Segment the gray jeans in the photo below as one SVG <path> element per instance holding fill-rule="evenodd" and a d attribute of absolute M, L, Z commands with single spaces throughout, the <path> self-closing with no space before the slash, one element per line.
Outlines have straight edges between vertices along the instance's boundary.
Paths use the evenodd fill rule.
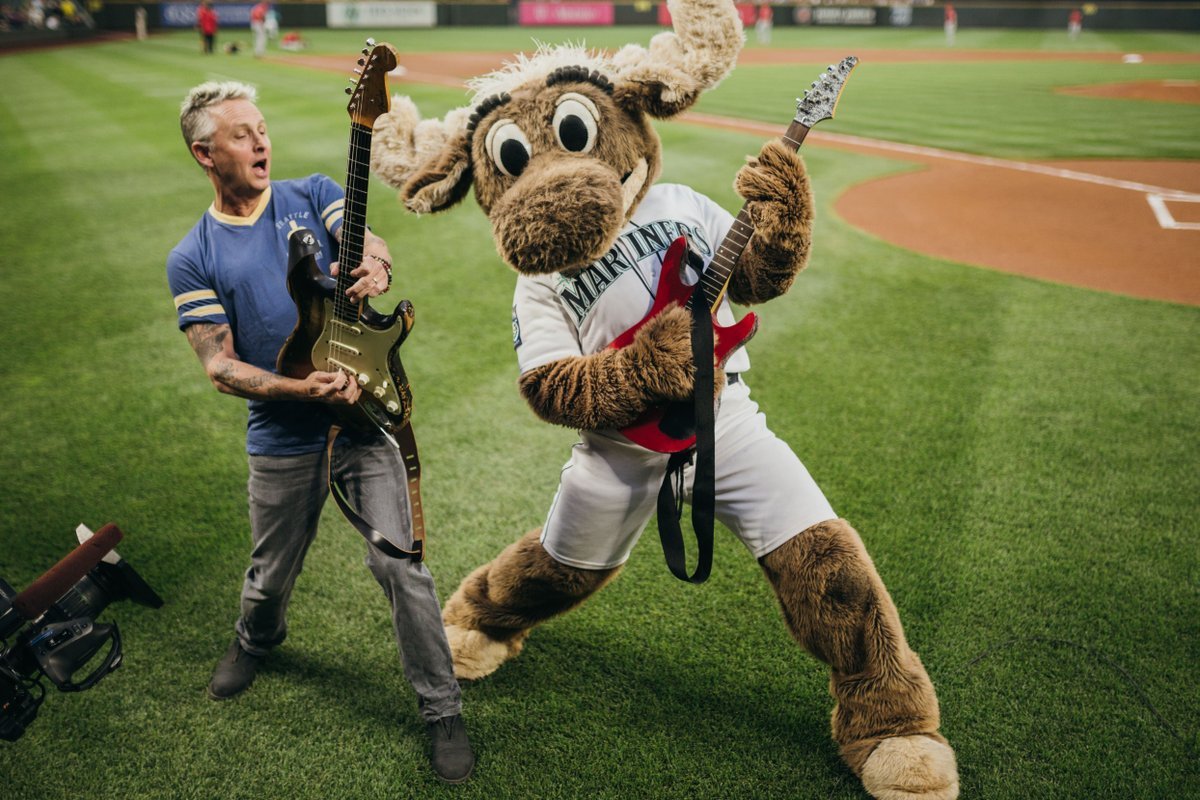
<path fill-rule="evenodd" d="M 251 654 L 262 655 L 286 638 L 286 609 L 307 551 L 315 537 L 328 488 L 323 468 L 323 452 L 296 456 L 250 456 L 248 489 L 253 550 L 241 597 L 241 615 L 235 627 L 242 647 Z M 416 693 L 421 716 L 428 721 L 461 713 L 460 688 L 454 675 L 433 578 L 423 562 L 390 558 L 368 544 L 365 562 L 389 600 L 404 673 Z M 343 481 L 352 506 L 376 529 L 401 548 L 412 549 L 411 524 L 403 466 L 395 449 L 381 440 L 377 443 L 339 446 L 334 453 L 334 473 Z"/>

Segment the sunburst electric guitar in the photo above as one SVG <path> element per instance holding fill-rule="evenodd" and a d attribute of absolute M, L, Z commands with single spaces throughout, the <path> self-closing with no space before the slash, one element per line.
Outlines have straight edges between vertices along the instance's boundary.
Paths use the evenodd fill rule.
<path fill-rule="evenodd" d="M 714 364 L 720 370 L 732 353 L 747 342 L 757 331 L 758 317 L 750 312 L 731 326 L 717 324 L 716 314 L 726 294 L 734 267 L 753 233 L 753 224 L 744 204 L 699 282 L 693 285 L 686 284 L 681 273 L 687 264 L 688 245 L 684 236 L 674 240 L 666 253 L 652 307 L 643 319 L 615 339 L 608 347 L 620 349 L 632 343 L 637 332 L 651 319 L 673 304 L 680 304 L 690 308 L 694 302 L 708 303 L 713 320 Z M 694 403 L 688 400 L 667 403 L 650 409 L 620 432 L 634 443 L 656 452 L 675 453 L 692 447 L 695 442 Z M 828 68 L 797 103 L 797 114 L 782 137 L 783 141 L 798 150 L 812 127 L 823 120 L 833 117 L 840 94 L 858 58 L 851 56 Z"/>
<path fill-rule="evenodd" d="M 392 440 L 407 423 L 411 412 L 411 392 L 398 352 L 414 323 L 413 305 L 404 299 L 390 315 L 377 312 L 365 301 L 351 302 L 344 293 L 357 280 L 349 274 L 362 262 L 373 124 L 377 117 L 391 109 L 385 76 L 397 66 L 397 56 L 391 45 L 368 41 L 358 62 L 360 74 L 355 87 L 346 89 L 352 95 L 348 107 L 351 124 L 343 222 L 340 238 L 339 273 L 336 280 L 323 273 L 316 262 L 316 240 L 310 231 L 300 228 L 290 234 L 288 288 L 298 310 L 298 324 L 278 355 L 277 371 L 290 377 L 303 378 L 315 371 L 341 371 L 354 376 L 363 390 L 357 404 L 330 406 L 344 426 L 357 429 L 379 429 Z"/>

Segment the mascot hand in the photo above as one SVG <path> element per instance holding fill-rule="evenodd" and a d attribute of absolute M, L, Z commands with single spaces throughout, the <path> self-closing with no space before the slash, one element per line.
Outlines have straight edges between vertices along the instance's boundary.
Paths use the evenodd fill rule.
<path fill-rule="evenodd" d="M 627 380 L 641 388 L 648 407 L 665 401 L 685 399 L 691 395 L 694 376 L 691 339 L 691 319 L 689 311 L 677 305 L 665 309 L 643 325 L 630 345 L 621 352 L 625 355 L 629 373 Z"/>
<path fill-rule="evenodd" d="M 671 306 L 647 322 L 638 332 L 628 351 L 630 365 L 644 389 L 648 407 L 667 401 L 685 400 L 691 397 L 694 386 L 694 373 L 691 338 L 692 322 L 690 311 L 679 306 Z M 717 368 L 714 372 L 714 398 L 719 395 L 725 384 L 725 373 Z"/>
<path fill-rule="evenodd" d="M 747 211 L 754 225 L 754 232 L 735 269 L 729 292 L 732 300 L 740 304 L 760 303 L 786 292 L 797 274 L 807 263 L 810 250 L 814 202 L 804 162 L 796 152 L 777 139 L 766 142 L 757 157 L 751 157 L 736 175 L 734 188 L 746 201 Z"/>
<path fill-rule="evenodd" d="M 591 355 L 564 358 L 526 372 L 519 380 L 522 394 L 534 412 L 545 421 L 579 430 L 620 429 L 630 424 L 647 409 L 672 400 L 685 400 L 691 396 L 694 383 L 690 311 L 673 305 L 645 323 L 628 346 L 622 349 L 607 349 Z M 725 384 L 725 374 L 718 370 L 714 388 L 717 395 Z"/>
<path fill-rule="evenodd" d="M 807 237 L 811 229 L 813 203 L 806 169 L 802 157 L 778 140 L 774 139 L 764 144 L 758 156 L 750 158 L 735 177 L 735 189 L 747 202 L 747 210 L 754 223 L 756 235 L 770 243 L 799 236 Z"/>

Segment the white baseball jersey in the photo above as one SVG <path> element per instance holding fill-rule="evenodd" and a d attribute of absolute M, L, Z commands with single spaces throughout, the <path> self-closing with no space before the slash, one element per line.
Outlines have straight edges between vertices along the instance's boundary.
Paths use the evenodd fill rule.
<path fill-rule="evenodd" d="M 733 216 L 710 199 L 683 185 L 657 184 L 651 187 L 609 252 L 573 277 L 557 274 L 518 278 L 513 307 L 513 342 L 522 373 L 568 356 L 586 355 L 598 352 L 645 317 L 652 305 L 666 250 L 679 235 L 687 236 L 704 259 L 706 267 L 734 221 Z M 724 369 L 731 373 L 741 373 L 751 366 L 744 347 L 730 355 Z M 716 316 L 723 327 L 735 323 L 735 318 L 726 298 Z M 687 283 L 694 283 L 700 276 L 687 267 Z"/>
<path fill-rule="evenodd" d="M 733 216 L 706 197 L 680 184 L 653 185 L 608 253 L 575 276 L 519 276 L 513 303 L 513 337 L 522 373 L 562 358 L 597 353 L 646 316 L 652 304 L 667 247 L 680 235 L 688 236 L 707 264 L 732 224 Z M 633 444 L 615 431 L 584 431 L 561 475 L 560 484 L 543 528 L 541 544 L 555 560 L 581 569 L 606 569 L 625 562 L 654 512 L 668 457 Z M 795 535 L 836 515 L 808 471 L 787 445 L 770 431 L 744 380 L 725 387 L 716 421 L 716 517 L 736 534 L 756 558 L 769 553 Z M 742 373 L 750 367 L 744 347 L 730 356 L 725 368 L 728 373 Z M 736 321 L 726 300 L 717 314 L 722 326 Z M 685 499 L 690 500 L 692 469 L 685 470 Z M 689 268 L 688 283 L 699 278 Z"/>

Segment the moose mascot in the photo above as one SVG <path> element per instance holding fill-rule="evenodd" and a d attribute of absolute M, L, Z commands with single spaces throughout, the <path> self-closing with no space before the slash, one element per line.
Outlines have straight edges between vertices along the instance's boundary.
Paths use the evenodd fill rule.
<path fill-rule="evenodd" d="M 773 139 L 737 173 L 734 186 L 747 204 L 738 218 L 684 185 L 656 183 L 662 164 L 661 143 L 649 121 L 681 114 L 731 71 L 744 40 L 741 24 L 731 0 L 670 0 L 673 30 L 608 54 L 574 46 L 543 47 L 469 83 L 473 102 L 438 119 L 422 119 L 411 99 L 399 96 L 375 124 L 371 167 L 415 214 L 448 210 L 473 191 L 489 220 L 499 254 L 517 274 L 512 332 L 520 369 L 519 390 L 538 418 L 580 431 L 543 527 L 528 532 L 466 578 L 445 605 L 444 620 L 458 676 L 480 679 L 520 653 L 533 626 L 580 604 L 617 575 L 655 510 L 669 457 L 624 435 L 649 410 L 692 398 L 698 371 L 692 345 L 693 313 L 674 303 L 650 315 L 660 281 L 679 266 L 666 255 L 681 237 L 691 253 L 681 266 L 706 274 L 741 220 L 747 230 L 713 316 L 718 327 L 734 322 L 728 301 L 752 306 L 785 294 L 809 259 L 814 204 L 805 167 L 795 147 Z M 715 371 L 715 516 L 745 543 L 771 584 L 794 639 L 831 668 L 832 734 L 843 758 L 871 795 L 882 800 L 950 800 L 959 794 L 955 754 L 939 731 L 939 707 L 932 684 L 918 656 L 908 647 L 896 609 L 856 531 L 835 513 L 791 448 L 769 430 L 744 378 L 750 364 L 744 347 L 719 358 Z M 691 493 L 696 469 L 684 465 L 679 483 L 685 496 Z"/>

